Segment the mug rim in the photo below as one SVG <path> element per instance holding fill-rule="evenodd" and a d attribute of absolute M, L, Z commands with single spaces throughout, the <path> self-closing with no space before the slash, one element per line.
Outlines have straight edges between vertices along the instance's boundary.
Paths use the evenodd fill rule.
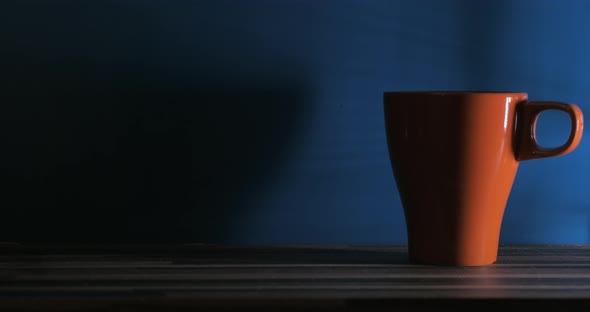
<path fill-rule="evenodd" d="M 464 90 L 426 90 L 422 91 L 418 90 L 416 91 L 385 91 L 384 94 L 388 94 L 397 95 L 395 94 L 404 95 L 410 95 L 414 94 L 419 95 L 462 95 L 477 94 L 481 95 L 486 94 L 496 94 L 494 95 L 503 94 L 522 94 L 526 95 L 526 92 L 518 91 L 496 91 Z"/>

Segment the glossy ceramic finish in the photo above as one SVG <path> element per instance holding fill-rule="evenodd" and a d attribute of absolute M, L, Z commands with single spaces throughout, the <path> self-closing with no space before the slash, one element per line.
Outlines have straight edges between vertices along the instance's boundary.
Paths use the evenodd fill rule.
<path fill-rule="evenodd" d="M 443 92 L 386 92 L 384 96 L 384 110 L 389 153 L 397 185 L 403 204 L 408 233 L 408 243 L 410 258 L 415 262 L 446 265 L 479 265 L 490 264 L 496 261 L 501 224 L 506 204 L 520 160 L 562 155 L 574 149 L 580 141 L 583 125 L 582 113 L 576 105 L 552 102 L 527 102 L 527 93 Z M 539 147 L 536 142 L 534 128 L 539 113 L 546 109 L 558 109 L 569 113 L 572 119 L 572 134 L 565 145 L 557 148 L 547 149 Z"/>

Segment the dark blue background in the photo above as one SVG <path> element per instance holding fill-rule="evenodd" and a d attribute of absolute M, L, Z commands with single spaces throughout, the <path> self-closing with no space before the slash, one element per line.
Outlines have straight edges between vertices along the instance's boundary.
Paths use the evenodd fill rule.
<path fill-rule="evenodd" d="M 0 3 L 0 165 L 2 182 L 0 240 L 50 240 L 173 241 L 249 243 L 404 243 L 406 238 L 402 209 L 388 161 L 382 114 L 382 91 L 396 90 L 445 89 L 477 89 L 527 91 L 531 99 L 574 102 L 590 112 L 590 1 L 408 1 L 131 1 L 18 1 Z M 522 162 L 506 211 L 501 238 L 504 243 L 589 243 L 590 209 L 588 141 L 585 137 L 577 150 L 564 157 Z M 555 111 L 542 115 L 538 130 L 543 144 L 557 145 L 564 141 L 570 128 L 567 117 Z"/>

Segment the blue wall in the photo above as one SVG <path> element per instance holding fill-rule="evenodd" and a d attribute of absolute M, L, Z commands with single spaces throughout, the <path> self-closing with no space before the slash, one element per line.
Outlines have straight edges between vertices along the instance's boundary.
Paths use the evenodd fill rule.
<path fill-rule="evenodd" d="M 0 202 L 4 214 L 0 222 L 0 240 L 150 240 L 246 243 L 406 243 L 405 225 L 386 150 L 381 102 L 383 90 L 476 89 L 527 91 L 531 99 L 571 101 L 590 113 L 590 1 L 493 1 L 273 1 L 12 1 L 0 3 L 0 86 L 1 180 L 5 186 Z M 585 137 L 576 151 L 564 157 L 522 162 L 506 211 L 501 239 L 505 243 L 590 243 L 589 143 Z M 570 122 L 561 113 L 544 113 L 538 129 L 543 143 L 556 146 L 565 140 Z"/>

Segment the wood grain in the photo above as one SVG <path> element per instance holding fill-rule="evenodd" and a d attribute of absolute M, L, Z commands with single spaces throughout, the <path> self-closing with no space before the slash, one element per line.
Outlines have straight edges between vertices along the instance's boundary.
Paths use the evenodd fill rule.
<path fill-rule="evenodd" d="M 214 308 L 243 307 L 318 307 L 333 309 L 345 306 L 349 308 L 360 302 L 375 308 L 405 303 L 404 307 L 413 307 L 428 302 L 453 308 L 451 302 L 458 300 L 492 303 L 509 299 L 520 304 L 551 300 L 563 301 L 561 305 L 571 303 L 586 304 L 590 297 L 590 245 L 561 246 L 501 246 L 497 264 L 478 267 L 450 267 L 408 264 L 406 246 L 246 246 L 234 247 L 193 244 L 173 245 L 104 245 L 88 244 L 66 245 L 41 245 L 0 243 L 0 307 L 18 309 L 40 307 L 65 308 L 89 308 L 138 307 L 149 302 L 150 309 L 169 307 L 170 305 Z"/>

